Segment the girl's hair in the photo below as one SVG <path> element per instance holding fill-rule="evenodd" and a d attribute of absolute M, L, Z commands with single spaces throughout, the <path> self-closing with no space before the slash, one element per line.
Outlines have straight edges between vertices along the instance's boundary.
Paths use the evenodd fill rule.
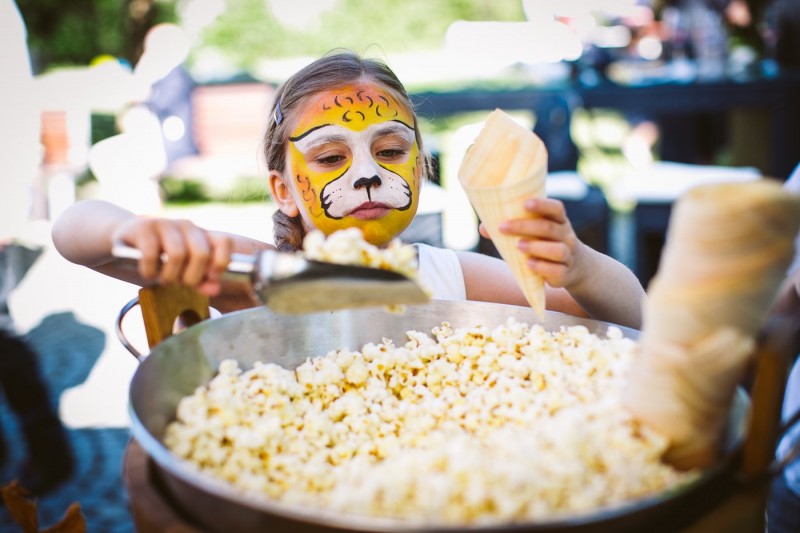
<path fill-rule="evenodd" d="M 422 140 L 412 102 L 403 85 L 389 67 L 380 60 L 362 57 L 350 51 L 345 51 L 326 55 L 298 71 L 280 86 L 275 95 L 264 138 L 264 154 L 268 170 L 283 173 L 286 167 L 286 144 L 291 133 L 288 128 L 293 114 L 298 112 L 308 99 L 321 92 L 334 89 L 365 79 L 374 81 L 382 85 L 396 97 L 399 103 L 406 106 L 413 116 L 416 140 L 420 154 L 424 154 Z M 300 216 L 290 217 L 278 209 L 273 216 L 275 245 L 280 250 L 289 251 L 301 249 L 304 232 Z M 422 174 L 424 180 L 428 175 L 430 164 L 427 157 L 423 155 L 423 163 Z"/>

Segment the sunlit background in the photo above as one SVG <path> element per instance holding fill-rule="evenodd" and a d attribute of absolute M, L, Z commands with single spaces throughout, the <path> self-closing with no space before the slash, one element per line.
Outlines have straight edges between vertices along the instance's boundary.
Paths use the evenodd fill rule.
<path fill-rule="evenodd" d="M 423 191 L 419 217 L 406 237 L 460 250 L 490 250 L 477 234 L 477 220 L 455 176 L 462 157 L 494 105 L 513 101 L 512 115 L 544 138 L 550 155 L 549 195 L 565 200 L 580 238 L 634 268 L 637 260 L 634 235 L 638 206 L 666 205 L 694 183 L 724 179 L 751 179 L 765 174 L 785 178 L 786 164 L 774 157 L 773 145 L 791 153 L 793 144 L 770 142 L 784 130 L 771 129 L 780 108 L 776 102 L 757 103 L 756 110 L 734 107 L 682 117 L 656 101 L 658 113 L 647 113 L 647 104 L 630 113 L 625 105 L 588 105 L 585 96 L 628 98 L 628 89 L 663 87 L 719 87 L 718 91 L 781 79 L 796 59 L 782 57 L 778 30 L 782 1 L 612 0 L 18 0 L 18 6 L 27 28 L 34 87 L 22 98 L 37 110 L 39 173 L 29 178 L 35 224 L 18 235 L 45 250 L 10 300 L 19 329 L 38 343 L 51 381 L 78 359 L 56 336 L 91 330 L 100 340 L 79 376 L 54 388 L 62 419 L 79 443 L 90 442 L 109 458 L 90 476 L 86 466 L 72 483 L 40 502 L 45 522 L 56 520 L 66 502 L 83 496 L 92 531 L 131 531 L 118 471 L 127 434 L 127 382 L 137 366 L 112 333 L 116 314 L 137 288 L 65 262 L 50 246 L 48 225 L 75 200 L 102 198 L 142 214 L 189 218 L 202 225 L 271 241 L 272 210 L 258 146 L 276 87 L 297 69 L 331 50 L 345 48 L 386 61 L 407 87 L 418 109 L 426 147 L 436 162 L 437 173 Z M 105 475 L 107 493 L 101 507 L 89 478 Z M 141 338 L 140 319 L 127 321 L 131 336 Z M 0 18 L 0 39 L 8 22 Z"/>
<path fill-rule="evenodd" d="M 82 0 L 65 4 L 22 0 L 19 5 L 28 25 L 33 65 L 38 75 L 43 112 L 44 159 L 49 171 L 49 213 L 52 217 L 77 197 L 100 196 L 143 212 L 161 209 L 164 201 L 267 200 L 263 168 L 259 168 L 258 141 L 274 88 L 302 65 L 338 47 L 385 59 L 412 93 L 489 88 L 500 91 L 534 87 L 594 86 L 608 81 L 624 85 L 713 78 L 747 71 L 770 57 L 770 31 L 763 2 L 732 1 L 723 13 L 696 1 L 679 10 L 680 2 L 652 0 L 478 0 L 454 2 L 347 0 Z M 586 182 L 601 187 L 615 209 L 630 208 L 630 200 L 615 188 L 634 170 L 645 168 L 659 158 L 659 130 L 649 117 L 582 108 L 579 100 L 564 103 L 567 113 L 566 135 L 577 160 L 565 162 Z M 485 114 L 433 113 L 421 119 L 430 150 L 440 159 L 440 185 L 457 190 L 453 172 Z M 459 249 L 476 246 L 477 233 L 457 234 L 446 219 L 469 215 L 464 206 L 445 218 L 445 244 Z M 737 164 L 726 145 L 702 155 L 704 164 Z M 534 128 L 537 121 L 536 110 L 520 110 L 518 119 Z"/>

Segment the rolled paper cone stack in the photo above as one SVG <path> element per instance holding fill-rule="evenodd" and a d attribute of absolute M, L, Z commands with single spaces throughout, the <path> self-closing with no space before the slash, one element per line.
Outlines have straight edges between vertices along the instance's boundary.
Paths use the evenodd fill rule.
<path fill-rule="evenodd" d="M 540 318 L 544 318 L 545 302 L 544 279 L 532 272 L 526 262 L 526 255 L 517 248 L 518 237 L 502 234 L 499 230 L 500 222 L 517 218 L 527 218 L 532 215 L 524 209 L 524 202 L 530 197 L 545 197 L 545 182 L 547 171 L 547 151 L 542 141 L 530 130 L 521 125 L 499 108 L 491 113 L 473 145 L 468 150 L 458 171 L 458 177 L 471 203 L 501 256 L 510 267 L 527 300 Z"/>
<path fill-rule="evenodd" d="M 625 397 L 626 406 L 639 419 L 667 436 L 672 443 L 664 459 L 681 468 L 705 467 L 716 458 L 718 445 L 735 391 L 742 378 L 754 349 L 756 336 L 766 321 L 769 309 L 794 254 L 794 240 L 800 226 L 800 197 L 784 191 L 778 182 L 766 179 L 751 182 L 708 185 L 692 189 L 675 204 L 658 270 L 650 285 L 644 306 L 640 353 L 633 367 Z"/>

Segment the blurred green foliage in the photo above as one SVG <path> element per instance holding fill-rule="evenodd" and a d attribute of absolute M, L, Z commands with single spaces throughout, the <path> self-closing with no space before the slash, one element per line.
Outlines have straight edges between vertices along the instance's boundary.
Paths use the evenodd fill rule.
<path fill-rule="evenodd" d="M 269 3 L 264 0 L 227 0 L 228 8 L 204 34 L 204 44 L 218 49 L 240 68 L 247 70 L 255 66 L 258 60 L 264 57 L 319 56 L 335 48 L 345 48 L 364 53 L 373 47 L 386 52 L 411 52 L 441 47 L 448 26 L 456 20 L 525 20 L 520 0 L 454 0 L 442 1 L 420 0 L 338 0 L 333 8 L 323 13 L 311 28 L 304 30 L 283 26 L 269 8 Z"/>
<path fill-rule="evenodd" d="M 448 26 L 456 20 L 525 20 L 520 0 L 403 0 L 338 0 L 309 27 L 302 30 L 283 25 L 271 10 L 271 2 L 291 2 L 291 0 L 226 0 L 227 6 L 222 15 L 204 31 L 199 48 L 213 47 L 243 71 L 251 70 L 262 57 L 318 56 L 336 48 L 346 48 L 358 51 L 409 52 L 437 48 L 442 44 Z M 163 22 L 179 22 L 176 9 L 179 0 L 16 0 L 28 28 L 29 44 L 37 72 L 56 66 L 87 65 L 98 55 L 109 54 L 135 64 L 141 54 L 144 37 L 151 26 Z"/>
<path fill-rule="evenodd" d="M 58 66 L 88 65 L 97 55 L 108 54 L 127 60 L 131 64 L 135 64 L 141 54 L 143 39 L 150 27 L 158 23 L 175 21 L 175 0 L 17 0 L 17 4 L 27 27 L 29 45 L 35 70 L 39 72 Z"/>
<path fill-rule="evenodd" d="M 179 204 L 200 203 L 210 201 L 211 198 L 207 191 L 206 187 L 201 181 L 193 180 L 183 180 L 166 177 L 159 181 L 159 185 L 165 202 Z"/>
<path fill-rule="evenodd" d="M 117 123 L 117 119 L 114 114 L 106 113 L 92 113 L 90 117 L 91 129 L 91 145 L 120 133 L 120 130 Z"/>
<path fill-rule="evenodd" d="M 266 179 L 260 176 L 245 177 L 241 176 L 222 185 L 206 178 L 177 178 L 170 176 L 166 176 L 159 180 L 159 185 L 163 199 L 166 203 L 174 205 L 213 202 L 261 203 L 270 200 Z"/>

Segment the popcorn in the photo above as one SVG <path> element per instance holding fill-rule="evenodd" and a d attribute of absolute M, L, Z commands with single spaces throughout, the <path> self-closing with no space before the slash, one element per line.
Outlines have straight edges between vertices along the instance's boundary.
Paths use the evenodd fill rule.
<path fill-rule="evenodd" d="M 256 363 L 252 369 L 241 372 L 234 360 L 223 361 L 216 377 L 179 403 L 176 420 L 167 427 L 164 444 L 177 456 L 249 494 L 259 494 L 291 504 L 320 507 L 344 513 L 392 517 L 412 523 L 470 525 L 556 519 L 612 506 L 656 493 L 693 479 L 696 473 L 676 471 L 659 460 L 668 443 L 664 437 L 635 421 L 622 406 L 621 396 L 637 346 L 612 327 L 604 338 L 579 325 L 550 332 L 511 320 L 499 327 L 454 328 L 445 322 L 428 333 L 408 331 L 406 343 L 397 344 L 388 339 L 363 346 L 361 351 L 341 350 L 308 360 L 292 371 L 271 363 Z"/>
<path fill-rule="evenodd" d="M 365 240 L 361 231 L 357 228 L 350 228 L 334 232 L 326 238 L 321 231 L 315 230 L 308 233 L 303 242 L 303 252 L 307 258 L 315 260 L 341 264 L 364 266 L 394 271 L 416 280 L 418 267 L 416 251 L 412 245 L 405 245 L 398 239 L 394 239 L 384 248 L 380 248 L 371 244 Z"/>
<path fill-rule="evenodd" d="M 313 230 L 306 235 L 303 241 L 303 254 L 307 259 L 345 265 L 363 266 L 393 271 L 419 283 L 417 253 L 413 245 L 404 244 L 398 239 L 393 239 L 385 248 L 380 248 L 371 244 L 365 240 L 361 231 L 354 227 L 337 231 L 326 237 L 320 230 Z M 402 305 L 385 306 L 387 311 L 395 313 L 403 313 L 406 307 Z M 422 287 L 429 295 L 433 292 L 428 288 Z"/>

